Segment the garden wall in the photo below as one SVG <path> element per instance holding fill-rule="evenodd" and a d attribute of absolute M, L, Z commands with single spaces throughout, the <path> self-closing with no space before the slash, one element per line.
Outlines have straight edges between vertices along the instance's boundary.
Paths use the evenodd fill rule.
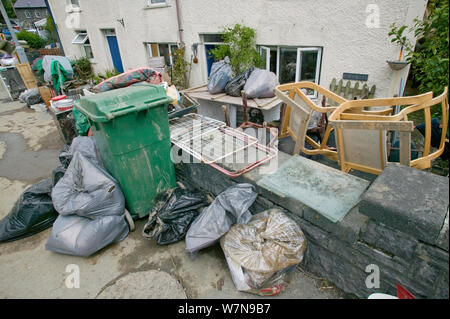
<path fill-rule="evenodd" d="M 249 182 L 256 186 L 259 194 L 258 198 L 250 209 L 254 214 L 273 207 L 281 208 L 299 224 L 305 234 L 308 244 L 302 267 L 311 272 L 325 278 L 347 293 L 365 299 L 371 294 L 377 292 L 396 294 L 396 283 L 401 284 L 418 298 L 449 298 L 449 278 L 448 200 L 449 190 L 449 179 L 400 165 L 391 164 L 385 170 L 365 192 L 360 203 L 347 214 L 342 221 L 334 223 L 298 200 L 280 196 L 256 184 L 261 177 L 256 169 L 234 180 L 207 165 L 198 163 L 184 164 L 176 164 L 178 179 L 186 185 L 192 185 L 208 191 L 216 195 L 235 183 Z M 374 274 L 373 268 L 366 269 L 370 265 L 377 265 L 379 270 L 379 289 L 367 287 L 366 280 L 375 283 L 367 277 Z M 285 162 L 290 156 L 281 152 L 278 159 Z"/>

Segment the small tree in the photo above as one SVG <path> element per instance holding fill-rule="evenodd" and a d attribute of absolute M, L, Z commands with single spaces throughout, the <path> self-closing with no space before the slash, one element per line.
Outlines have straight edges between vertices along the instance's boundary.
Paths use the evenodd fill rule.
<path fill-rule="evenodd" d="M 216 61 L 224 58 L 228 55 L 232 69 L 235 76 L 240 74 L 250 67 L 261 67 L 261 58 L 256 48 L 256 34 L 255 29 L 237 24 L 231 28 L 229 27 L 224 29 L 223 37 L 224 45 L 221 45 L 214 49 L 210 50 L 210 54 L 214 56 Z"/>
<path fill-rule="evenodd" d="M 391 42 L 396 42 L 402 46 L 406 53 L 406 61 L 412 63 L 412 71 L 416 79 L 419 83 L 419 92 L 424 93 L 432 90 L 436 94 L 441 94 L 445 87 L 449 85 L 449 4 L 448 0 L 430 0 L 429 5 L 430 11 L 430 15 L 422 21 L 416 18 L 414 26 L 409 29 L 417 39 L 416 51 L 412 44 L 403 33 L 407 28 L 407 26 L 398 27 L 394 23 L 389 34 L 392 38 Z"/>
<path fill-rule="evenodd" d="M 185 48 L 186 47 L 182 46 L 181 47 L 177 49 L 174 53 L 174 57 L 173 58 L 174 62 L 172 68 L 172 84 L 174 84 L 177 88 L 182 89 L 186 89 L 187 85 L 186 74 L 190 65 L 185 59 Z"/>
<path fill-rule="evenodd" d="M 57 36 L 52 19 L 51 20 L 50 14 L 48 17 L 47 15 L 47 20 L 46 22 L 45 29 L 48 33 L 48 40 L 50 43 L 54 43 L 57 42 Z"/>

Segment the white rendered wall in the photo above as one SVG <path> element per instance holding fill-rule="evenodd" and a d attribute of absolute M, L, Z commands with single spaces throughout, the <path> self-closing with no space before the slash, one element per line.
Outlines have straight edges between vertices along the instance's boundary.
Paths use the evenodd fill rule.
<path fill-rule="evenodd" d="M 397 45 L 391 43 L 388 34 L 391 24 L 395 22 L 399 25 L 413 25 L 413 19 L 417 17 L 421 19 L 425 13 L 426 0 L 280 0 L 179 0 L 183 27 L 183 39 L 186 45 L 186 59 L 190 61 L 192 53 L 191 48 L 192 44 L 201 42 L 200 33 L 220 33 L 223 27 L 239 23 L 255 28 L 257 33 L 257 43 L 263 45 L 298 46 L 321 46 L 323 50 L 320 84 L 328 88 L 333 78 L 341 79 L 344 72 L 369 74 L 368 86 L 377 85 L 376 97 L 388 97 L 398 93 L 400 78 L 406 78 L 409 67 L 397 72 L 391 70 L 385 61 L 398 59 L 400 49 Z M 115 29 L 125 70 L 148 65 L 146 48 L 143 42 L 179 42 L 175 0 L 167 0 L 168 6 L 148 9 L 147 0 L 79 0 L 81 8 L 79 29 L 87 30 L 94 55 L 93 63 L 96 72 L 113 68 L 108 46 L 101 29 Z M 83 53 L 81 47 L 71 44 L 76 32 L 66 27 L 66 0 L 49 0 L 66 55 L 80 57 Z M 190 79 L 190 87 L 201 85 L 207 81 L 204 45 L 198 45 L 198 64 L 192 64 Z M 379 28 L 368 28 L 366 24 L 369 13 L 365 11 L 371 3 L 379 7 Z M 124 19 L 124 28 L 117 20 Z"/>

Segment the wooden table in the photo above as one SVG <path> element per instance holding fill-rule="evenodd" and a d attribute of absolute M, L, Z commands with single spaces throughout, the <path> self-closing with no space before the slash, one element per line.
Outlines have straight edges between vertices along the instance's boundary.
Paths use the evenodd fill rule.
<path fill-rule="evenodd" d="M 218 120 L 225 121 L 225 116 L 221 107 L 222 105 L 226 105 L 230 118 L 230 127 L 237 128 L 237 107 L 243 107 L 243 102 L 242 97 L 236 97 L 230 96 L 225 93 L 211 94 L 208 92 L 207 85 L 188 89 L 182 92 L 192 98 L 199 100 L 200 105 L 198 108 L 198 113 Z M 247 107 L 261 110 L 266 120 L 267 116 L 269 120 L 268 122 L 279 119 L 280 108 L 282 101 L 276 96 L 271 98 L 255 99 L 248 99 Z"/>

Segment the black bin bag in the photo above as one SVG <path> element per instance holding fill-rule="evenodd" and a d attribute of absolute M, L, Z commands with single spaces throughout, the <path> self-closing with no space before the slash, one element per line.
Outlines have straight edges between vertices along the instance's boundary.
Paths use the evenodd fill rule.
<path fill-rule="evenodd" d="M 160 245 L 167 245 L 182 240 L 185 236 L 192 222 L 199 214 L 198 209 L 209 204 L 207 197 L 201 191 L 189 191 L 178 188 L 173 188 L 159 194 L 156 199 L 156 203 L 143 230 L 143 236 L 149 239 L 157 237 L 157 243 Z"/>
<path fill-rule="evenodd" d="M 231 96 L 238 97 L 242 96 L 241 92 L 243 89 L 254 68 L 253 67 L 248 69 L 241 74 L 235 77 L 226 85 L 225 90 L 226 94 L 230 95 Z"/>
<path fill-rule="evenodd" d="M 53 206 L 52 202 L 51 193 L 53 185 L 51 178 L 41 181 L 25 190 L 8 215 L 4 219 L 0 221 L 0 242 L 8 242 L 18 240 L 35 234 L 52 226 L 58 215 Z"/>

